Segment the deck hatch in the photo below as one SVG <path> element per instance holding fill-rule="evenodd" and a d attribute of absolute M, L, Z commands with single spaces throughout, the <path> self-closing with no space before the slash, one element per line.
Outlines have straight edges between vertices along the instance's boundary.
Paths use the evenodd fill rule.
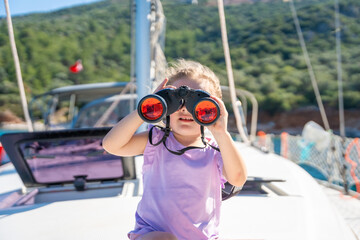
<path fill-rule="evenodd" d="M 5 149 L 24 183 L 28 187 L 49 185 L 67 183 L 73 183 L 76 176 L 86 176 L 86 182 L 123 179 L 124 175 L 123 162 L 122 157 L 116 156 L 108 153 L 102 148 L 101 143 L 103 137 L 108 132 L 110 128 L 101 128 L 97 129 L 79 129 L 52 131 L 46 132 L 16 133 L 6 134 L 0 137 Z"/>

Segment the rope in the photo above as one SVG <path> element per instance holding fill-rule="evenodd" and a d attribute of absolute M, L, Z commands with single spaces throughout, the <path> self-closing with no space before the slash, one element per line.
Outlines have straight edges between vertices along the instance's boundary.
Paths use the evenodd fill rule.
<path fill-rule="evenodd" d="M 14 59 L 14 63 L 16 72 L 17 80 L 20 93 L 21 101 L 25 119 L 27 124 L 28 131 L 31 132 L 33 131 L 33 128 L 31 120 L 29 113 L 24 87 L 21 71 L 19 59 L 17 50 L 15 40 L 12 22 L 10 11 L 9 7 L 8 0 L 4 0 L 6 10 L 7 20 L 8 30 L 10 42 L 12 53 Z"/>
<path fill-rule="evenodd" d="M 164 80 L 165 76 L 165 70 L 167 67 L 167 63 L 166 58 L 164 53 L 165 37 L 165 31 L 166 21 L 165 16 L 163 13 L 162 3 L 158 0 L 152 0 L 151 5 L 152 5 L 151 10 L 151 15 L 150 36 L 150 40 L 151 52 L 150 50 L 151 58 L 151 74 L 150 78 L 152 81 L 152 86 L 153 90 Z"/>
<path fill-rule="evenodd" d="M 305 43 L 300 25 L 296 11 L 293 1 L 294 0 L 290 0 L 289 2 L 293 18 L 297 32 L 300 43 L 303 53 L 308 70 L 316 98 L 318 106 L 319 106 L 320 112 L 324 126 L 327 131 L 331 130 L 330 129 L 328 121 L 322 101 L 320 93 L 318 87 L 316 79 L 312 66 L 308 53 Z"/>
<path fill-rule="evenodd" d="M 357 167 L 357 163 L 350 158 L 350 152 L 353 147 L 357 147 L 356 148 L 358 155 L 359 160 L 360 158 L 360 149 L 359 138 L 355 138 L 348 146 L 345 153 L 345 159 L 351 166 L 350 174 L 355 183 L 356 189 L 357 192 L 360 193 L 360 182 L 356 175 L 355 171 Z"/>
<path fill-rule="evenodd" d="M 236 97 L 234 80 L 231 61 L 229 47 L 228 43 L 226 26 L 224 9 L 223 0 L 218 0 L 218 6 L 220 22 L 222 39 L 223 46 L 226 65 L 226 66 L 228 77 L 230 92 L 230 96 L 234 113 L 236 121 L 237 128 L 239 132 L 241 137 L 245 143 L 250 143 L 250 142 L 246 135 L 242 126 L 242 122 L 241 118 L 236 102 L 237 101 Z"/>

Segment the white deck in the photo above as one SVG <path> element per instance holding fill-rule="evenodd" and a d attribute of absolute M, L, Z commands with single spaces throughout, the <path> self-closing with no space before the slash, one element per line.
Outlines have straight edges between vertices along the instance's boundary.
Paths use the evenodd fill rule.
<path fill-rule="evenodd" d="M 328 187 L 322 186 L 322 188 L 324 192 L 328 197 L 330 201 L 335 208 L 339 213 L 345 220 L 352 230 L 356 235 L 359 240 L 360 238 L 360 200 L 352 196 L 346 195 L 339 191 Z"/>
<path fill-rule="evenodd" d="M 348 221 L 352 221 L 348 224 L 340 217 L 341 211 L 332 211 L 333 207 L 331 203 L 337 197 L 341 198 L 339 192 L 319 186 L 314 179 L 301 168 L 289 161 L 273 154 L 265 154 L 251 147 L 239 143 L 238 146 L 246 160 L 250 176 L 259 176 L 267 178 L 275 178 L 286 179 L 286 182 L 275 182 L 270 185 L 274 191 L 266 195 L 255 195 L 251 194 L 234 197 L 223 202 L 220 229 L 222 239 L 234 239 L 303 240 L 356 239 L 350 230 L 350 226 L 353 232 L 359 233 L 360 213 L 359 201 L 354 199 L 340 199 L 348 210 L 348 215 L 343 217 Z M 134 214 L 141 194 L 137 194 L 128 186 L 124 186 L 122 194 L 107 198 L 96 198 L 70 201 L 52 202 L 43 203 L 0 210 L 0 239 L 50 239 L 85 239 L 112 239 L 126 239 L 126 233 L 134 226 Z M 0 168 L 0 185 L 3 193 L 21 188 L 23 186 L 11 164 Z M 137 170 L 141 172 L 141 162 L 136 160 Z M 322 192 L 329 193 L 330 199 Z M 21 231 L 17 231 L 20 227 Z"/>

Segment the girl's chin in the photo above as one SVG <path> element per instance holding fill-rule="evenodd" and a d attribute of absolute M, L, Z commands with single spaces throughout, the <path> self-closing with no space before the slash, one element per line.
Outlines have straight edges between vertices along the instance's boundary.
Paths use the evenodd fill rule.
<path fill-rule="evenodd" d="M 177 124 L 177 128 L 180 129 L 191 129 L 193 131 L 201 128 L 200 127 L 200 126 L 194 122 L 179 122 L 181 123 Z"/>
<path fill-rule="evenodd" d="M 190 136 L 199 135 L 201 134 L 199 126 L 193 126 L 183 125 L 172 129 L 173 131 L 174 132 L 181 135 L 185 135 Z"/>
<path fill-rule="evenodd" d="M 196 122 L 193 120 L 178 120 L 178 124 L 183 124 L 192 125 Z"/>

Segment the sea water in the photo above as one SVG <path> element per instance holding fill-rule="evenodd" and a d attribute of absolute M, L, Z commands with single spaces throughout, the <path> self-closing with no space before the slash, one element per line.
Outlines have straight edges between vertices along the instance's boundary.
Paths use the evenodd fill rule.
<path fill-rule="evenodd" d="M 0 129 L 0 136 L 6 133 L 12 133 L 19 132 L 23 132 L 26 130 L 14 130 L 4 129 Z"/>

